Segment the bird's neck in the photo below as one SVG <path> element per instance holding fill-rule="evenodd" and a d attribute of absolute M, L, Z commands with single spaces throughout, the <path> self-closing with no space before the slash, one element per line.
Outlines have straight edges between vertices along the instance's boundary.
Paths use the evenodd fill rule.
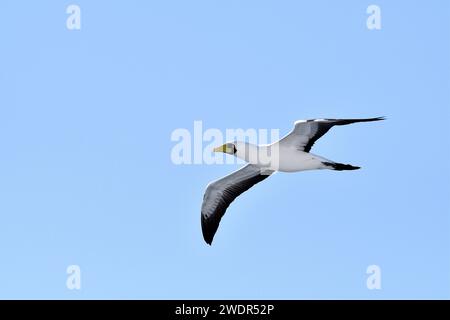
<path fill-rule="evenodd" d="M 261 158 L 263 158 L 267 154 L 267 150 L 268 146 L 266 145 L 257 145 L 249 143 L 242 143 L 242 145 L 237 148 L 237 151 L 235 155 L 236 157 L 245 161 L 249 163 L 257 165 L 261 164 Z"/>

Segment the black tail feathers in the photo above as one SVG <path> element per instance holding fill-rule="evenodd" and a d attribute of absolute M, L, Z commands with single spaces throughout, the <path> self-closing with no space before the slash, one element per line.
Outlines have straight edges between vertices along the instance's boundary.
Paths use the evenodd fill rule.
<path fill-rule="evenodd" d="M 361 168 L 357 166 L 351 166 L 353 165 L 339 163 L 329 162 L 323 162 L 325 165 L 330 167 L 334 170 L 340 171 L 347 170 L 356 170 Z"/>

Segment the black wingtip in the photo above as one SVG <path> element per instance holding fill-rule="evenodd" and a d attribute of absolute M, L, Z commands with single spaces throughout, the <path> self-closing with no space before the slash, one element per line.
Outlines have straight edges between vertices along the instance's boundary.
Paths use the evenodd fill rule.
<path fill-rule="evenodd" d="M 327 166 L 331 167 L 332 169 L 337 171 L 352 170 L 357 170 L 361 168 L 361 167 L 348 164 L 337 163 L 327 162 L 321 162 Z"/>
<path fill-rule="evenodd" d="M 213 239 L 219 224 L 219 221 L 211 220 L 207 221 L 209 219 L 202 215 L 201 220 L 202 232 L 204 241 L 209 245 L 211 246 L 213 241 Z"/>
<path fill-rule="evenodd" d="M 212 244 L 212 239 L 209 239 L 205 237 L 204 236 L 204 240 L 207 245 L 211 246 Z"/>
<path fill-rule="evenodd" d="M 359 119 L 355 119 L 356 121 L 354 122 L 365 122 L 380 121 L 388 119 L 384 116 L 379 116 L 381 117 L 367 118 Z"/>
<path fill-rule="evenodd" d="M 214 235 L 209 234 L 209 233 L 204 231 L 203 234 L 204 241 L 210 246 L 212 245 Z"/>
<path fill-rule="evenodd" d="M 204 236 L 204 240 L 207 245 L 211 246 L 212 244 L 213 238 L 208 238 Z"/>

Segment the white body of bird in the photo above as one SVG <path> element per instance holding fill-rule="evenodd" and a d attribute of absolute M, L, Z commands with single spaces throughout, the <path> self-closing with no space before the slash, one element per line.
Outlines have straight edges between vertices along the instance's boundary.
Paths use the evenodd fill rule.
<path fill-rule="evenodd" d="M 312 170 L 330 168 L 324 163 L 332 163 L 333 161 L 327 159 L 310 153 L 299 150 L 293 146 L 284 146 L 277 142 L 267 145 L 257 145 L 246 142 L 234 142 L 237 151 L 234 156 L 258 167 L 274 171 L 287 172 L 296 172 L 308 170 Z"/>

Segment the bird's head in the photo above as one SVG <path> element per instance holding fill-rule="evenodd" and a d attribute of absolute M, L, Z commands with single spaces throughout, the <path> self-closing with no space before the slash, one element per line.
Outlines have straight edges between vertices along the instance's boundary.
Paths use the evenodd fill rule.
<path fill-rule="evenodd" d="M 227 143 L 213 149 L 214 152 L 221 152 L 226 153 L 232 155 L 234 155 L 237 151 L 237 149 L 235 143 Z"/>

